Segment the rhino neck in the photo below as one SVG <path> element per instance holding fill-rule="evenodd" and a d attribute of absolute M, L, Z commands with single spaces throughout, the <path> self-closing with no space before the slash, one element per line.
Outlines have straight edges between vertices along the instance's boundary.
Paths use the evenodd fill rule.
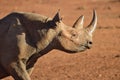
<path fill-rule="evenodd" d="M 36 44 L 38 51 L 39 52 L 46 53 L 53 49 L 54 49 L 54 44 L 53 46 L 54 40 L 56 37 L 57 35 L 58 37 L 58 33 L 59 34 L 61 30 L 60 31 L 59 27 L 55 28 L 50 28 L 47 30 L 43 31 L 43 33 L 41 30 L 40 35 L 41 33 L 41 31 L 43 35 L 44 32 L 44 35 L 43 36 L 39 36 L 41 37 L 39 41 L 38 39 L 38 42 Z"/>
<path fill-rule="evenodd" d="M 48 23 L 51 21 L 51 17 L 50 19 L 46 18 L 45 19 L 44 21 L 38 21 L 40 20 L 34 21 L 32 21 L 26 20 L 26 23 L 24 23 L 25 27 L 26 34 L 28 39 L 28 43 L 34 45 L 32 46 L 36 47 L 37 51 L 37 53 L 42 52 L 46 53 L 54 48 L 52 46 L 51 44 L 55 38 L 60 32 L 61 31 L 61 27 L 57 26 L 58 27 L 50 27 L 54 24 Z M 24 20 L 23 22 L 25 22 Z M 52 47 L 49 47 L 50 46 Z"/>

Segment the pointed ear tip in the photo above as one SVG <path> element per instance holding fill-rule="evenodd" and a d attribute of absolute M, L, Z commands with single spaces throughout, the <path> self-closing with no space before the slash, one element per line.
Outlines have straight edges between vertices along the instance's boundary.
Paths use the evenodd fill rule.
<path fill-rule="evenodd" d="M 58 9 L 57 14 L 60 14 L 60 9 Z"/>
<path fill-rule="evenodd" d="M 53 18 L 54 21 L 58 21 L 62 20 L 62 18 L 59 13 L 60 11 L 60 9 L 58 9 L 58 10 L 54 17 Z"/>

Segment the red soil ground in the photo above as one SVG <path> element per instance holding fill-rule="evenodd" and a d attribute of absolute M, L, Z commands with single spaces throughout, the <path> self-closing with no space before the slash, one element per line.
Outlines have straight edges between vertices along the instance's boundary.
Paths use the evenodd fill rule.
<path fill-rule="evenodd" d="M 96 9 L 98 16 L 98 25 L 93 37 L 94 43 L 92 49 L 88 50 L 84 52 L 73 54 L 69 54 L 58 50 L 54 50 L 45 55 L 39 59 L 35 66 L 35 70 L 33 72 L 31 76 L 32 80 L 120 80 L 120 0 L 68 0 L 18 0 L 1 0 L 0 3 L 0 19 L 11 12 L 16 11 L 31 12 L 40 14 L 45 15 L 52 18 L 58 9 L 62 10 L 60 12 L 63 17 L 63 22 L 71 26 L 74 22 L 80 15 L 84 15 L 85 17 L 85 21 L 84 26 L 88 25 L 92 18 L 92 9 Z M 13 78 L 12 77 L 8 77 L 3 79 L 1 80 L 13 80 Z"/>

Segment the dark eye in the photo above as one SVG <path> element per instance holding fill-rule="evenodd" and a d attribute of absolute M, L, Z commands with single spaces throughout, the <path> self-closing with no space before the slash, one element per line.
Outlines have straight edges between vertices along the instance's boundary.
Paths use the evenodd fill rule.
<path fill-rule="evenodd" d="M 77 38 L 77 34 L 73 33 L 72 35 L 71 33 L 71 38 Z"/>
<path fill-rule="evenodd" d="M 73 37 L 77 36 L 75 35 L 77 34 L 72 34 Z"/>

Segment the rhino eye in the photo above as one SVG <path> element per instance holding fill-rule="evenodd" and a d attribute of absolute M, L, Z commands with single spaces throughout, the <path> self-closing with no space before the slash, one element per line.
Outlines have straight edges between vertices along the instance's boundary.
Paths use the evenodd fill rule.
<path fill-rule="evenodd" d="M 75 35 L 77 34 L 72 34 L 73 37 L 77 36 Z"/>
<path fill-rule="evenodd" d="M 78 35 L 74 33 L 72 33 L 71 36 L 71 38 L 77 38 Z"/>

